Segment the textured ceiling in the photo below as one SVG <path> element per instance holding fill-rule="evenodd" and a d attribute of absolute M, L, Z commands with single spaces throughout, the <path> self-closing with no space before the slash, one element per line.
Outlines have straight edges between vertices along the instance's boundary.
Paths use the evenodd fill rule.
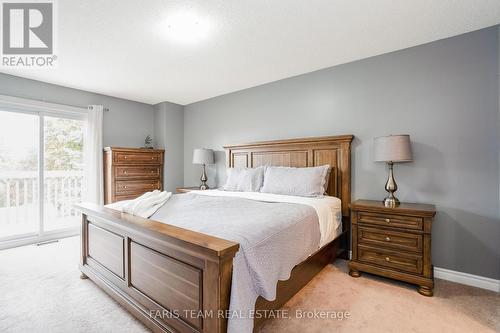
<path fill-rule="evenodd" d="M 262 0 L 176 1 L 154 0 L 143 1 L 131 0 L 66 0 L 58 2 L 57 48 L 58 64 L 56 69 L 14 69 L 0 66 L 1 72 L 104 94 L 152 104 L 164 101 L 186 104 L 223 94 L 336 65 L 429 42 L 479 29 L 500 23 L 500 0 L 409 0 L 405 1 L 383 0 Z M 206 33 L 195 42 L 185 43 L 168 34 L 165 20 L 179 11 L 196 14 L 207 26 Z"/>

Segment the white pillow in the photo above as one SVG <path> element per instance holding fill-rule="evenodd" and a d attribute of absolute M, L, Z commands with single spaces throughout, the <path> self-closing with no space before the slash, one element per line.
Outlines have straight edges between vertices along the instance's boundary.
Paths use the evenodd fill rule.
<path fill-rule="evenodd" d="M 286 167 L 267 167 L 264 178 L 264 183 L 260 191 L 266 193 L 300 196 L 306 196 L 310 197 L 323 195 L 325 193 L 327 185 L 327 179 L 326 177 L 330 169 L 329 164 L 317 167 L 296 168 Z"/>
<path fill-rule="evenodd" d="M 227 178 L 226 182 L 222 189 L 228 191 L 235 191 L 237 188 L 239 180 L 241 177 L 242 169 L 228 168 L 226 170 Z"/>
<path fill-rule="evenodd" d="M 262 185 L 264 177 L 265 167 L 258 167 L 256 168 L 241 168 L 243 169 L 228 168 L 227 171 L 228 177 L 226 183 L 223 187 L 223 190 L 230 191 L 257 192 L 259 191 Z"/>

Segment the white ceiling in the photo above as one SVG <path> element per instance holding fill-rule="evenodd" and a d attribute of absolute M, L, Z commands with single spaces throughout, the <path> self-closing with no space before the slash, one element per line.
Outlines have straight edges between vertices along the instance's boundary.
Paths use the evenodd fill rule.
<path fill-rule="evenodd" d="M 1 67 L 2 72 L 66 86 L 152 104 L 164 101 L 185 104 L 304 73 L 449 37 L 500 23 L 500 0 L 494 0 L 278 0 L 195 0 L 150 0 L 146 1 L 128 0 L 65 0 L 58 2 L 57 54 L 58 66 L 54 69 L 13 69 Z M 210 28 L 204 37 L 193 43 L 182 43 L 166 34 L 165 19 L 179 11 L 188 11 L 202 18 Z"/>

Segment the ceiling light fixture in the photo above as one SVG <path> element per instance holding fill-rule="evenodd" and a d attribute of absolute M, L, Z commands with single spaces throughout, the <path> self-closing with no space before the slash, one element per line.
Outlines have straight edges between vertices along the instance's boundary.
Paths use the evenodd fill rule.
<path fill-rule="evenodd" d="M 165 19 L 165 28 L 168 38 L 177 42 L 188 43 L 194 43 L 203 40 L 208 34 L 210 29 L 210 25 L 208 20 L 189 11 L 180 11 L 172 14 Z"/>

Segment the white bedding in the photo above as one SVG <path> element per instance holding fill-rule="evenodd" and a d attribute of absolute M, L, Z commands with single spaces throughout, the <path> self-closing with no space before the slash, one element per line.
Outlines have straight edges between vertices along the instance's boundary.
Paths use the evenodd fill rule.
<path fill-rule="evenodd" d="M 164 191 L 154 190 L 155 191 L 147 192 L 135 199 L 129 200 L 121 201 L 107 205 L 108 208 L 112 208 L 133 215 L 139 216 L 144 218 L 148 218 L 154 214 L 160 207 L 164 205 L 167 200 L 172 196 L 172 193 Z"/>
<path fill-rule="evenodd" d="M 289 280 L 292 269 L 326 244 L 342 233 L 340 200 L 329 196 L 314 198 L 282 195 L 254 192 L 232 192 L 217 190 L 205 190 L 172 196 L 150 219 L 240 243 L 240 248 L 233 260 L 233 271 L 229 312 L 243 315 L 228 318 L 228 333 L 251 333 L 253 328 L 253 319 L 250 315 L 255 308 L 255 303 L 259 295 L 272 302 L 276 297 L 276 287 L 278 280 Z"/>
<path fill-rule="evenodd" d="M 337 238 L 342 232 L 342 222 L 341 199 L 332 196 L 310 197 L 293 196 L 256 192 L 236 192 L 217 190 L 199 190 L 190 192 L 202 195 L 214 196 L 237 197 L 259 201 L 293 203 L 308 205 L 315 209 L 318 216 L 318 220 L 320 232 L 320 247 L 321 247 Z"/>

